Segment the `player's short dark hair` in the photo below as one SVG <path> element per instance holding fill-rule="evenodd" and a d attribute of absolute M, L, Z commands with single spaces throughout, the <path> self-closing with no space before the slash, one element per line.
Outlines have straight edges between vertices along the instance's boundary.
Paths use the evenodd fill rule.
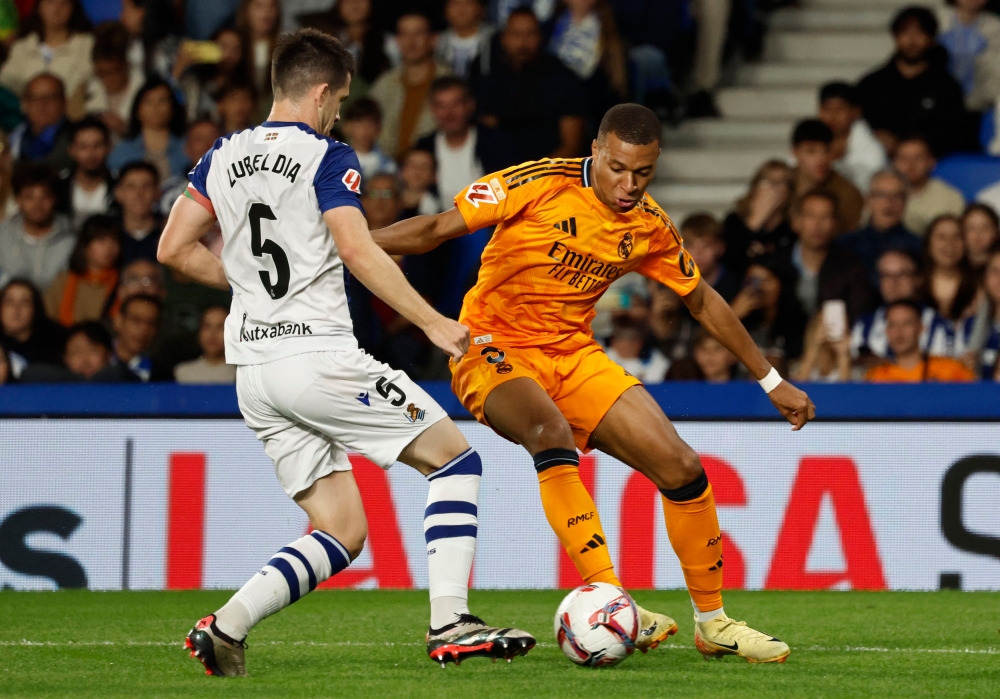
<path fill-rule="evenodd" d="M 922 321 L 923 307 L 918 302 L 911 299 L 901 299 L 888 304 L 886 305 L 885 315 L 887 316 L 889 312 L 895 308 L 900 307 L 906 308 L 912 310 L 916 315 L 918 320 Z"/>
<path fill-rule="evenodd" d="M 792 138 L 792 146 L 795 147 L 803 143 L 812 142 L 818 142 L 830 145 L 834 139 L 834 135 L 830 127 L 818 119 L 811 118 L 802 120 L 798 123 L 793 131 Z"/>
<path fill-rule="evenodd" d="M 598 140 L 604 140 L 609 133 L 614 133 L 621 141 L 634 145 L 644 145 L 661 142 L 662 132 L 662 125 L 659 119 L 652 110 L 642 105 L 633 103 L 626 103 L 617 105 L 608 110 L 601 121 L 598 132 Z"/>
<path fill-rule="evenodd" d="M 897 36 L 911 24 L 917 24 L 923 33 L 932 38 L 937 36 L 939 25 L 936 16 L 930 9 L 920 6 L 907 6 L 900 10 L 893 18 L 890 26 L 890 30 L 893 36 Z"/>
<path fill-rule="evenodd" d="M 158 314 L 162 314 L 163 302 L 158 297 L 147 294 L 136 294 L 128 297 L 122 302 L 120 309 L 120 315 L 124 317 L 132 304 L 139 302 L 146 302 L 151 304 L 156 307 Z"/>
<path fill-rule="evenodd" d="M 27 161 L 18 164 L 15 168 L 12 177 L 12 191 L 16 197 L 26 188 L 36 186 L 46 186 L 54 196 L 57 188 L 58 176 L 51 166 L 38 162 Z"/>
<path fill-rule="evenodd" d="M 375 100 L 367 97 L 363 97 L 352 101 L 345 109 L 342 116 L 344 121 L 357 121 L 367 119 L 374 120 L 381 125 L 383 117 L 381 108 Z"/>
<path fill-rule="evenodd" d="M 466 98 L 472 95 L 468 83 L 462 78 L 455 76 L 442 76 L 435 79 L 432 83 L 430 89 L 430 96 L 452 89 L 458 89 L 462 91 Z"/>
<path fill-rule="evenodd" d="M 102 346 L 110 352 L 112 349 L 112 337 L 109 331 L 99 321 L 84 321 L 72 325 L 68 330 L 66 338 L 67 343 L 75 336 L 79 334 L 83 335 L 91 342 Z"/>
<path fill-rule="evenodd" d="M 853 106 L 860 106 L 860 99 L 858 91 L 856 87 L 845 82 L 839 81 L 827 83 L 821 87 L 819 94 L 820 105 L 831 99 L 840 99 Z"/>
<path fill-rule="evenodd" d="M 710 214 L 701 212 L 690 215 L 683 220 L 680 227 L 680 231 L 684 239 L 702 239 L 709 238 L 721 241 L 723 238 L 723 231 L 721 223 L 714 217 Z"/>
<path fill-rule="evenodd" d="M 321 84 L 328 84 L 331 91 L 339 90 L 356 71 L 354 56 L 334 37 L 315 29 L 307 28 L 279 35 L 274 46 L 271 71 L 273 88 L 276 95 L 293 99 L 300 98 L 311 88 Z"/>
<path fill-rule="evenodd" d="M 142 160 L 138 160 L 127 163 L 119 170 L 118 181 L 120 183 L 130 174 L 138 171 L 145 172 L 151 175 L 158 185 L 160 180 L 159 172 L 153 164 L 147 161 Z"/>
<path fill-rule="evenodd" d="M 831 192 L 820 189 L 813 189 L 794 199 L 791 206 L 791 211 L 793 215 L 797 215 L 801 214 L 805 202 L 810 199 L 821 199 L 826 201 L 830 204 L 834 217 L 836 217 L 839 209 L 839 201 Z"/>
<path fill-rule="evenodd" d="M 71 125 L 70 130 L 70 138 L 71 142 L 76 139 L 77 135 L 86 130 L 96 130 L 100 132 L 106 142 L 110 143 L 111 139 L 110 131 L 105 123 L 96 117 L 88 115 Z"/>

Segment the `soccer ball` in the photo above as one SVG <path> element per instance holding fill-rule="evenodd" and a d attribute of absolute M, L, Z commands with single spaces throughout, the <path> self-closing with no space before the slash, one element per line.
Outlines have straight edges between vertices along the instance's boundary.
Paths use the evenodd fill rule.
<path fill-rule="evenodd" d="M 639 614 L 636 605 L 627 592 L 614 585 L 597 582 L 578 587 L 567 595 L 558 607 L 554 621 L 554 630 L 558 644 L 565 655 L 576 664 L 593 667 L 609 667 L 618 664 L 634 652 L 636 639 L 639 629 Z"/>

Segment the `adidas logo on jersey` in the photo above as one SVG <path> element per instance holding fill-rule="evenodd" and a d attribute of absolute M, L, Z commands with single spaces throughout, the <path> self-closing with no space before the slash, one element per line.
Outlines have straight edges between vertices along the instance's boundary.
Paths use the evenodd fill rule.
<path fill-rule="evenodd" d="M 576 217 L 572 217 L 552 225 L 554 229 L 560 230 L 564 233 L 567 233 L 574 237 L 577 237 Z"/>

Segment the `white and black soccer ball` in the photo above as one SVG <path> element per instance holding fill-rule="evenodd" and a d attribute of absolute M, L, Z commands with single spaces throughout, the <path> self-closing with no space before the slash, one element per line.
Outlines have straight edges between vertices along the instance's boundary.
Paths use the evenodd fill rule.
<path fill-rule="evenodd" d="M 610 584 L 597 582 L 578 587 L 569 593 L 558 607 L 554 621 L 556 639 L 563 653 L 574 663 L 591 667 L 609 667 L 618 664 L 634 652 L 636 639 L 639 629 L 639 615 L 637 607 L 628 593 L 621 588 Z"/>

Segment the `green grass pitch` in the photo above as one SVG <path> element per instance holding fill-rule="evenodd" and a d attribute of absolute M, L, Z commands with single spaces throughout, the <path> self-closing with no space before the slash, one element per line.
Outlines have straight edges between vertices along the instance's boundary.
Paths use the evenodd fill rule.
<path fill-rule="evenodd" d="M 86 592 L 24 593 L 5 591 L 0 592 L 0 697 L 351 697 L 530 697 L 610 698 L 681 697 L 743 698 L 826 697 L 1000 697 L 1000 593 L 727 592 L 726 611 L 786 640 L 794 651 L 785 665 L 752 666 L 734 657 L 706 663 L 693 647 L 690 606 L 683 591 L 637 592 L 636 597 L 644 606 L 675 615 L 681 630 L 665 646 L 645 656 L 637 654 L 613 669 L 595 670 L 573 666 L 555 646 L 551 618 L 563 593 L 556 591 L 472 591 L 472 609 L 494 623 L 516 625 L 537 635 L 540 646 L 510 665 L 477 658 L 443 669 L 427 658 L 422 641 L 426 625 L 426 593 L 421 591 L 320 591 L 263 622 L 248 638 L 248 679 L 230 680 L 208 677 L 181 647 L 184 634 L 200 616 L 219 607 L 229 595 L 225 592 Z"/>

